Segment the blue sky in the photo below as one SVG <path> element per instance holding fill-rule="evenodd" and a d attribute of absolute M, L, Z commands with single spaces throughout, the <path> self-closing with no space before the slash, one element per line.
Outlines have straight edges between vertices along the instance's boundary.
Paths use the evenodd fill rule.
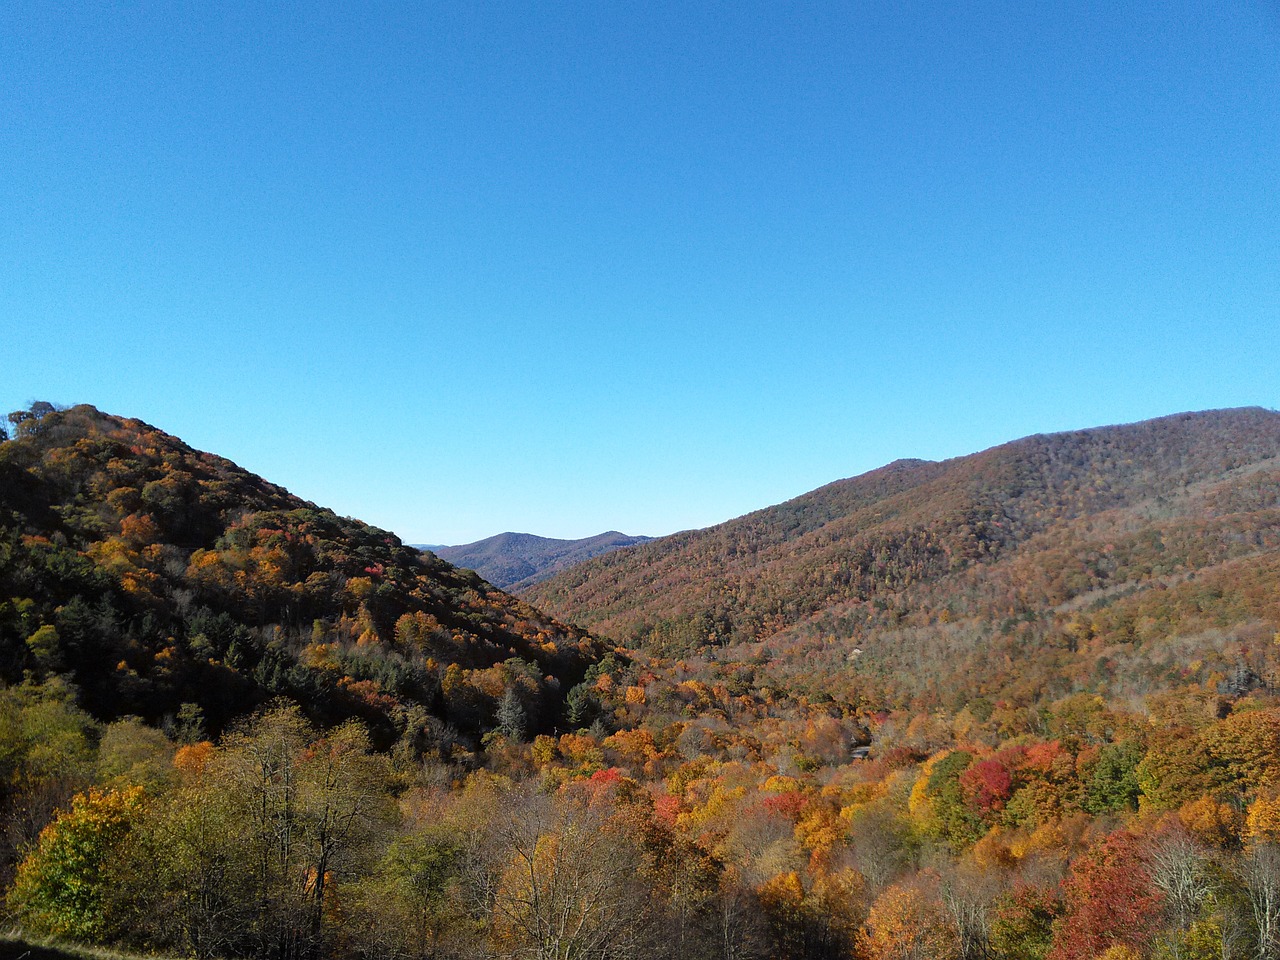
<path fill-rule="evenodd" d="M 571 538 L 611 528 L 654 535 L 710 524 L 905 456 L 943 459 L 1025 435 L 1210 407 L 1280 404 L 1280 10 L 1271 0 L 1117 3 L 662 3 L 76 4 L 12 0 L 0 7 L 0 406 L 83 402 L 146 420 L 334 509 L 393 530 L 410 542 L 458 543 L 510 529 Z"/>

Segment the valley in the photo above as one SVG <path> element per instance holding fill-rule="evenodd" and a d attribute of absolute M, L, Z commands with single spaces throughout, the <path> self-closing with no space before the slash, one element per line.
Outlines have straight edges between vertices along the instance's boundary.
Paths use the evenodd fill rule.
<path fill-rule="evenodd" d="M 1108 960 L 1278 956 L 1280 942 L 1280 488 L 1280 414 L 1259 408 L 1212 411 L 1027 438 L 940 463 L 905 459 L 712 527 L 649 540 L 612 534 L 577 542 L 513 535 L 423 554 L 388 533 L 316 505 L 145 423 L 92 408 L 39 405 L 13 414 L 0 448 L 0 873 L 9 923 L 40 938 L 179 956 L 303 958 L 586 957 Z"/>

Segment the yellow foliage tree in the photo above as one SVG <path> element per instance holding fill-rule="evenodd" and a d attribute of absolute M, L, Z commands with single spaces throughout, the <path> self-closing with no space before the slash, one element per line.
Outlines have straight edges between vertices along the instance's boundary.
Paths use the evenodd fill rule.
<path fill-rule="evenodd" d="M 1204 795 L 1199 799 L 1183 805 L 1178 812 L 1179 821 L 1200 841 L 1218 847 L 1228 847 L 1238 841 L 1242 825 L 1240 812 L 1208 795 Z"/>
<path fill-rule="evenodd" d="M 937 901 L 926 896 L 925 892 L 918 884 L 896 884 L 887 888 L 872 905 L 866 922 L 857 939 L 858 952 L 869 960 L 948 960 L 957 956 L 958 946 L 954 933 L 947 922 L 941 906 Z"/>
<path fill-rule="evenodd" d="M 1260 843 L 1280 843 L 1280 796 L 1260 796 L 1248 808 L 1245 830 L 1246 837 Z"/>

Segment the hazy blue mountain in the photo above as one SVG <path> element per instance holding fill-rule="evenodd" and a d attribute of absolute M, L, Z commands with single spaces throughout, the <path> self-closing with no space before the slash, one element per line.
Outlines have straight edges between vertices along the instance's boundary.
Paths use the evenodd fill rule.
<path fill-rule="evenodd" d="M 507 532 L 469 544 L 428 548 L 441 558 L 456 566 L 474 570 L 494 585 L 512 592 L 531 586 L 570 566 L 615 550 L 647 542 L 652 538 L 640 536 L 629 536 L 616 531 L 609 531 L 592 537 L 573 540 L 547 538 L 525 533 Z"/>

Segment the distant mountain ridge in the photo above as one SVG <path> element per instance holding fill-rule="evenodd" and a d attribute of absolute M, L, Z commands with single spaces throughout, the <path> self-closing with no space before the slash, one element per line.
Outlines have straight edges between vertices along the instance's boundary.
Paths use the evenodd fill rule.
<path fill-rule="evenodd" d="M 616 531 L 609 531 L 592 537 L 570 540 L 548 538 L 525 533 L 507 532 L 469 544 L 437 547 L 424 547 L 455 566 L 473 570 L 495 586 L 510 592 L 518 592 L 544 580 L 563 569 L 616 550 L 648 542 L 654 538 L 626 535 Z"/>
<path fill-rule="evenodd" d="M 666 651 L 694 649 L 704 644 L 766 639 L 821 617 L 835 635 L 860 635 L 876 619 L 922 616 L 974 617 L 1047 616 L 1058 605 L 1098 589 L 1144 589 L 1162 576 L 1180 576 L 1247 556 L 1273 553 L 1280 542 L 1280 413 L 1256 407 L 1182 414 L 1126 425 L 1033 436 L 945 462 L 902 460 L 707 529 L 683 532 L 573 567 L 523 592 L 539 608 L 622 642 Z"/>

